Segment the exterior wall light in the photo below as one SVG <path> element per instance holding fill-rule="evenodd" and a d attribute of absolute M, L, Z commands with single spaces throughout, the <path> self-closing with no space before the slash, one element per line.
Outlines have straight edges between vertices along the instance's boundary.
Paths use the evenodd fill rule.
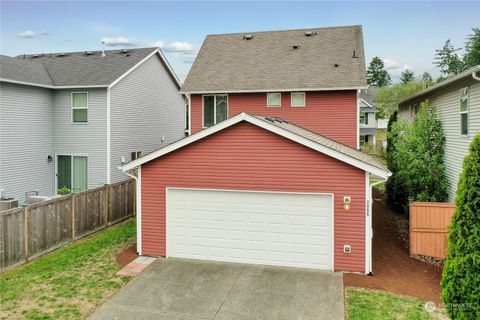
<path fill-rule="evenodd" d="M 350 209 L 351 201 L 351 197 L 349 196 L 344 196 L 343 201 L 344 205 L 343 206 L 345 210 L 349 210 Z"/>

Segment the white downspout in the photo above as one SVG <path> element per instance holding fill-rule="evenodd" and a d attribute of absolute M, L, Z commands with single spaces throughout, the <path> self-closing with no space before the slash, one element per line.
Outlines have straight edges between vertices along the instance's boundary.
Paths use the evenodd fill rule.
<path fill-rule="evenodd" d="M 130 174 L 130 173 L 126 171 L 122 171 L 123 173 L 132 178 L 136 181 L 136 216 L 137 216 L 136 220 L 137 226 L 136 224 L 137 236 L 137 251 L 140 256 L 142 255 L 142 230 L 141 197 L 141 167 L 140 165 L 137 169 L 137 173 L 136 175 Z M 121 167 L 118 168 L 121 169 Z"/>
<path fill-rule="evenodd" d="M 185 92 L 185 96 L 187 100 L 188 108 L 188 131 L 187 129 L 188 136 L 190 136 L 192 131 L 191 126 L 191 121 L 192 117 L 191 112 L 191 99 L 190 94 L 186 93 Z"/>

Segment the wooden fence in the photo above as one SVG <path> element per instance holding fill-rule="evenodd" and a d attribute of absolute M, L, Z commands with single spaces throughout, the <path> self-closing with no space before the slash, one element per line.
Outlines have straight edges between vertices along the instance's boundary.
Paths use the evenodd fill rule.
<path fill-rule="evenodd" d="M 448 225 L 450 224 L 452 216 L 455 210 L 455 204 L 451 203 L 440 203 L 418 202 L 413 202 L 410 206 L 410 217 L 409 246 L 410 256 L 418 255 L 432 257 L 445 260 L 447 252 L 447 243 Z"/>
<path fill-rule="evenodd" d="M 135 210 L 135 180 L 130 180 L 109 185 L 39 203 L 23 207 L 0 212 L 0 272 L 24 263 L 62 246 L 124 220 L 132 216 Z"/>

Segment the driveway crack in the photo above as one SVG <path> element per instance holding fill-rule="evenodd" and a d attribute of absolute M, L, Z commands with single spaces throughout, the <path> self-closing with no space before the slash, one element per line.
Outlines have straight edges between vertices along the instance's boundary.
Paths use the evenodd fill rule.
<path fill-rule="evenodd" d="M 236 284 L 238 280 L 242 274 L 244 270 L 246 267 L 244 264 L 241 270 L 230 288 L 228 292 L 225 296 L 220 306 L 211 319 L 212 320 L 214 320 L 217 315 L 223 306 L 226 300 L 230 294 L 232 290 Z"/>

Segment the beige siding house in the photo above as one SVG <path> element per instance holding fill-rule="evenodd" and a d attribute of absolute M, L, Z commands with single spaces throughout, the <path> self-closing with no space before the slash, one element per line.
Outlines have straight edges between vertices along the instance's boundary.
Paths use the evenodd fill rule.
<path fill-rule="evenodd" d="M 464 158 L 468 153 L 469 146 L 474 136 L 480 133 L 480 65 L 479 65 L 445 81 L 422 91 L 401 102 L 399 106 L 399 117 L 408 121 L 412 121 L 419 108 L 421 102 L 428 100 L 431 106 L 437 110 L 437 115 L 441 122 L 446 136 L 445 154 L 444 158 L 446 167 L 446 172 L 449 182 L 449 202 L 454 201 L 460 174 L 462 171 L 462 165 Z"/>

